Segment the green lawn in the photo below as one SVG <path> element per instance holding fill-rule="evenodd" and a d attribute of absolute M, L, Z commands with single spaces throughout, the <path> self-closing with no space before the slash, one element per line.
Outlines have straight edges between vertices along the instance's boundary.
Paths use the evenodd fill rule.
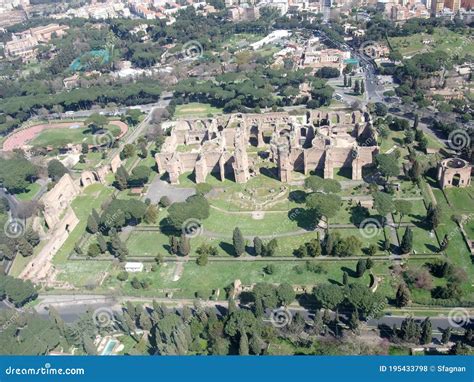
<path fill-rule="evenodd" d="M 169 240 L 167 236 L 160 232 L 139 231 L 135 231 L 130 234 L 127 240 L 126 245 L 129 250 L 130 256 L 137 256 L 156 257 L 160 253 L 163 255 L 169 255 L 168 248 Z"/>
<path fill-rule="evenodd" d="M 33 199 L 33 198 L 37 193 L 40 190 L 41 186 L 37 183 L 32 183 L 29 187 L 27 191 L 22 193 L 16 194 L 15 195 L 16 198 L 22 201 L 27 201 Z"/>
<path fill-rule="evenodd" d="M 415 224 L 419 223 L 420 224 L 425 220 L 427 212 L 426 208 L 425 208 L 423 200 L 415 200 L 409 201 L 411 204 L 412 212 L 408 215 L 404 215 L 401 220 L 401 222 L 406 223 L 410 223 L 410 222 Z M 400 215 L 394 213 L 393 216 L 394 221 L 397 225 L 400 220 Z"/>
<path fill-rule="evenodd" d="M 413 249 L 416 253 L 421 254 L 428 254 L 437 252 L 439 248 L 439 244 L 436 237 L 433 233 L 422 228 L 416 227 L 411 227 L 413 234 Z M 405 231 L 405 227 L 401 227 L 398 230 L 398 234 L 401 241 Z"/>
<path fill-rule="evenodd" d="M 161 295 L 164 289 L 174 290 L 174 297 L 194 297 L 195 291 L 202 291 L 204 296 L 210 296 L 213 290 L 220 289 L 220 297 L 225 298 L 224 289 L 238 279 L 245 285 L 260 282 L 280 283 L 287 282 L 294 285 L 304 285 L 310 288 L 317 283 L 330 282 L 338 283 L 342 281 L 342 271 L 347 271 L 351 277 L 356 261 L 345 261 L 322 264 L 323 272 L 315 273 L 305 270 L 299 275 L 295 269 L 295 262 L 289 261 L 274 263 L 275 273 L 271 275 L 264 274 L 263 269 L 269 262 L 213 262 L 204 267 L 199 266 L 193 262 L 186 263 L 181 278 L 177 281 L 172 281 L 176 264 L 170 263 L 165 264 L 156 272 L 141 273 L 136 276 L 140 279 L 147 279 L 151 281 L 151 287 L 147 290 L 136 290 L 132 288 L 129 282 L 119 283 L 113 273 L 103 286 L 108 289 L 115 288 L 123 288 L 124 293 L 132 295 L 149 296 Z M 377 262 L 373 270 L 377 276 L 382 276 L 383 280 L 380 287 L 383 292 L 391 293 L 387 269 L 388 263 L 382 262 Z M 350 281 L 369 285 L 369 276 L 367 272 L 361 279 L 350 277 Z"/>
<path fill-rule="evenodd" d="M 88 186 L 81 195 L 77 197 L 72 203 L 72 207 L 79 220 L 79 222 L 69 236 L 65 243 L 54 257 L 53 262 L 56 264 L 67 262 L 67 258 L 72 252 L 76 243 L 84 233 L 87 225 L 87 219 L 93 208 L 99 211 L 102 204 L 112 194 L 112 190 L 98 183 Z M 84 252 L 88 249 L 83 248 Z"/>
<path fill-rule="evenodd" d="M 451 205 L 458 214 L 464 213 L 467 214 L 474 212 L 474 187 L 471 186 L 466 188 L 454 188 L 456 187 L 445 189 L 444 191 Z"/>
<path fill-rule="evenodd" d="M 355 256 L 359 256 L 364 254 L 364 250 L 368 248 L 372 244 L 376 245 L 378 249 L 377 254 L 384 255 L 388 254 L 381 250 L 383 244 L 385 240 L 385 235 L 383 229 L 377 230 L 375 235 L 372 237 L 363 236 L 360 230 L 356 228 L 350 229 L 338 229 L 332 228 L 330 233 L 337 233 L 341 235 L 341 237 L 345 237 L 354 236 L 359 239 L 362 245 L 361 250 L 357 253 L 352 254 Z"/>
<path fill-rule="evenodd" d="M 287 232 L 293 232 L 302 228 L 298 226 L 299 217 L 294 220 L 290 220 L 287 212 L 280 212 L 266 213 L 263 219 L 254 219 L 248 214 L 228 214 L 211 208 L 210 213 L 210 217 L 203 222 L 203 226 L 207 230 L 215 233 L 226 234 L 230 237 L 235 227 L 239 227 L 243 234 L 248 236 L 255 235 L 269 235 Z M 300 224 L 308 226 L 310 221 L 304 217 L 302 213 L 297 216 L 302 216 Z"/>
<path fill-rule="evenodd" d="M 70 144 L 79 144 L 85 142 L 92 145 L 97 140 L 101 142 L 100 136 L 103 134 L 98 134 L 94 137 L 88 128 L 82 127 L 82 122 L 77 122 L 77 125 L 81 126 L 77 128 L 56 128 L 46 129 L 42 131 L 32 140 L 28 143 L 37 147 L 43 147 L 47 146 L 60 147 Z M 120 132 L 120 128 L 114 125 L 109 125 L 105 128 L 116 137 Z"/>
<path fill-rule="evenodd" d="M 208 104 L 198 103 L 190 103 L 183 105 L 177 105 L 174 116 L 175 118 L 190 117 L 206 117 L 210 114 L 214 115 L 215 114 L 221 114 L 223 113 L 222 109 L 214 107 Z"/>
<path fill-rule="evenodd" d="M 68 262 L 59 265 L 58 268 L 60 272 L 57 278 L 60 281 L 68 282 L 77 287 L 83 288 L 98 285 L 98 281 L 99 281 L 104 272 L 110 272 L 114 267 L 113 263 L 108 261 L 73 261 L 69 260 Z"/>
<path fill-rule="evenodd" d="M 99 165 L 102 160 L 102 153 L 100 152 L 95 152 L 89 151 L 85 156 L 85 163 L 81 163 L 79 162 L 75 165 L 73 169 L 81 171 L 86 170 L 96 169 Z"/>

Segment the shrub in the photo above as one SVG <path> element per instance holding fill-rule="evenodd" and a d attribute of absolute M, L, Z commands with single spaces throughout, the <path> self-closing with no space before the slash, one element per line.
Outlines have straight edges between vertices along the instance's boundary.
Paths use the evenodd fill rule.
<path fill-rule="evenodd" d="M 200 183 L 195 186 L 197 194 L 203 195 L 206 194 L 212 190 L 212 186 L 210 184 L 206 183 Z"/>
<path fill-rule="evenodd" d="M 127 271 L 122 271 L 118 273 L 117 278 L 120 281 L 126 281 L 128 279 L 129 275 Z"/>
<path fill-rule="evenodd" d="M 159 201 L 159 205 L 164 208 L 166 208 L 171 205 L 171 200 L 166 196 L 162 196 Z"/>

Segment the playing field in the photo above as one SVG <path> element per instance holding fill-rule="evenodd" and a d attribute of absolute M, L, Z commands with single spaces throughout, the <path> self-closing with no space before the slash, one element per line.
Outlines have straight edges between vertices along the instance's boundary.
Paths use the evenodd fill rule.
<path fill-rule="evenodd" d="M 207 104 L 197 103 L 188 103 L 190 104 L 180 105 L 176 106 L 175 114 L 173 115 L 177 118 L 190 117 L 205 117 L 209 115 L 220 114 L 222 113 L 222 109 L 217 108 Z"/>
<path fill-rule="evenodd" d="M 85 127 L 82 121 L 74 121 L 70 122 L 44 123 L 21 129 L 9 135 L 3 143 L 3 151 L 11 151 L 15 149 L 21 148 L 26 145 L 32 145 L 38 147 L 44 147 L 48 146 L 57 147 L 61 147 L 70 144 L 79 144 L 84 142 L 89 144 L 100 145 L 106 144 L 112 140 L 111 136 L 116 137 L 121 137 L 126 134 L 128 130 L 128 126 L 124 123 L 120 121 L 110 121 L 108 126 L 101 132 L 94 134 L 89 129 Z"/>

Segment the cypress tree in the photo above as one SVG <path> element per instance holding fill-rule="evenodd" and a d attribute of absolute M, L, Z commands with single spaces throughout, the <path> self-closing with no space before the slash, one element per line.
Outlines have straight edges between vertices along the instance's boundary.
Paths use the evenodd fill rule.
<path fill-rule="evenodd" d="M 404 307 L 408 305 L 410 300 L 410 292 L 409 290 L 405 284 L 400 284 L 397 290 L 396 295 L 396 306 L 399 307 Z"/>
<path fill-rule="evenodd" d="M 431 343 L 432 337 L 432 324 L 428 316 L 423 322 L 421 326 L 421 330 L 422 328 L 420 343 L 423 344 L 427 344 Z"/>
<path fill-rule="evenodd" d="M 240 338 L 239 347 L 239 355 L 249 355 L 249 343 L 247 335 L 245 332 L 246 331 L 242 331 Z"/>
<path fill-rule="evenodd" d="M 353 88 L 353 90 L 355 94 L 360 94 L 360 85 L 359 80 L 355 80 L 354 90 Z"/>
<path fill-rule="evenodd" d="M 351 330 L 355 332 L 356 332 L 359 326 L 359 320 L 357 311 L 352 312 L 352 313 L 348 324 Z"/>
<path fill-rule="evenodd" d="M 191 248 L 190 246 L 190 242 L 189 238 L 186 235 L 182 234 L 179 243 L 179 251 L 180 255 L 185 256 L 187 256 L 190 252 Z"/>
<path fill-rule="evenodd" d="M 178 254 L 179 248 L 179 241 L 177 237 L 175 236 L 171 236 L 169 240 L 170 244 L 170 252 L 173 254 Z"/>
<path fill-rule="evenodd" d="M 331 255 L 333 250 L 334 244 L 332 236 L 328 230 L 324 241 L 324 253 L 326 256 L 330 256 Z"/>
<path fill-rule="evenodd" d="M 356 270 L 357 277 L 362 277 L 364 274 L 367 268 L 367 263 L 365 259 L 359 259 L 357 263 Z"/>
<path fill-rule="evenodd" d="M 237 227 L 236 227 L 233 232 L 233 244 L 236 256 L 241 256 L 245 251 L 245 241 L 243 236 L 239 228 Z"/>
<path fill-rule="evenodd" d="M 349 284 L 348 273 L 344 271 L 343 274 L 343 285 L 346 286 Z"/>
<path fill-rule="evenodd" d="M 87 223 L 87 228 L 90 233 L 94 234 L 98 232 L 99 228 L 99 223 L 95 218 L 93 213 L 91 213 L 88 218 Z"/>
<path fill-rule="evenodd" d="M 261 256 L 262 254 L 263 248 L 263 244 L 262 240 L 258 237 L 256 236 L 253 241 L 254 247 L 254 252 L 256 256 Z"/>
<path fill-rule="evenodd" d="M 413 243 L 413 233 L 410 227 L 406 227 L 405 233 L 404 233 L 400 247 L 402 254 L 404 254 L 408 253 L 412 251 Z"/>
<path fill-rule="evenodd" d="M 100 250 L 102 254 L 106 252 L 107 248 L 107 244 L 105 239 L 103 235 L 100 233 L 98 233 L 97 236 L 97 240 Z"/>

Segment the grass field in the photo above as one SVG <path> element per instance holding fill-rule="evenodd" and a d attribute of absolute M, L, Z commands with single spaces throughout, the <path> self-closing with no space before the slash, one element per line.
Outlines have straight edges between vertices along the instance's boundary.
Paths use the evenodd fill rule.
<path fill-rule="evenodd" d="M 79 162 L 74 166 L 74 170 L 78 170 L 81 171 L 89 169 L 96 169 L 99 165 L 102 159 L 102 153 L 100 152 L 95 152 L 89 151 L 85 156 L 85 163 L 81 163 Z"/>
<path fill-rule="evenodd" d="M 84 127 L 79 127 L 75 128 L 58 128 L 46 129 L 42 131 L 33 139 L 28 143 L 37 147 L 43 147 L 47 146 L 60 147 L 69 144 L 79 144 L 84 142 L 92 145 L 95 142 L 102 142 L 104 138 L 99 138 L 105 134 L 92 135 L 89 128 Z M 118 136 L 120 133 L 120 128 L 113 125 L 108 125 L 105 129 L 114 136 Z M 78 121 L 78 125 L 82 124 Z"/>
<path fill-rule="evenodd" d="M 22 193 L 16 194 L 15 193 L 16 198 L 22 201 L 27 201 L 33 199 L 33 197 L 37 194 L 41 187 L 38 183 L 32 183 L 29 187 L 27 191 Z"/>
<path fill-rule="evenodd" d="M 427 52 L 437 51 L 437 50 L 445 52 L 449 55 L 458 55 L 462 57 L 474 51 L 474 41 L 467 36 L 451 31 L 446 28 L 435 28 L 432 34 L 420 33 L 409 36 L 389 38 L 390 44 L 395 51 L 399 51 L 404 56 L 412 56 L 416 54 Z"/>
<path fill-rule="evenodd" d="M 246 285 L 258 282 L 281 283 L 286 282 L 295 285 L 308 286 L 310 290 L 314 284 L 325 282 L 341 284 L 343 271 L 349 272 L 350 282 L 369 284 L 369 276 L 368 272 L 361 278 L 353 278 L 356 261 L 345 261 L 322 264 L 322 273 L 316 273 L 305 270 L 299 274 L 295 269 L 295 263 L 291 261 L 282 261 L 274 264 L 275 268 L 274 274 L 268 275 L 262 270 L 271 262 L 233 262 L 231 266 L 227 263 L 218 262 L 210 263 L 203 268 L 192 262 L 185 263 L 181 278 L 177 281 L 173 281 L 176 265 L 168 262 L 157 271 L 136 275 L 140 279 L 148 278 L 152 286 L 147 290 L 134 290 L 129 283 L 120 284 L 115 278 L 113 273 L 103 286 L 108 289 L 122 287 L 124 292 L 131 295 L 159 295 L 160 291 L 168 289 L 174 290 L 174 297 L 194 297 L 195 291 L 201 291 L 204 296 L 210 296 L 213 291 L 219 289 L 223 297 L 224 289 L 229 286 L 237 279 Z M 374 274 L 383 278 L 380 288 L 383 292 L 392 294 L 387 271 L 388 263 L 382 262 L 376 262 L 373 270 Z"/>
<path fill-rule="evenodd" d="M 203 222 L 204 228 L 212 232 L 231 235 L 235 227 L 239 227 L 244 235 L 269 235 L 296 231 L 303 228 L 301 226 L 309 226 L 311 221 L 302 215 L 302 219 L 289 219 L 287 212 L 282 212 L 266 213 L 263 219 L 254 219 L 248 214 L 228 214 L 211 208 L 210 217 Z"/>
<path fill-rule="evenodd" d="M 68 237 L 65 243 L 54 257 L 53 261 L 55 264 L 59 264 L 67 262 L 67 258 L 73 250 L 75 244 L 80 238 L 85 231 L 87 224 L 87 219 L 93 208 L 99 211 L 102 204 L 112 193 L 112 190 L 98 183 L 96 183 L 87 187 L 79 197 L 78 195 L 71 205 L 80 222 L 77 225 Z"/>
<path fill-rule="evenodd" d="M 216 108 L 212 106 L 207 104 L 197 103 L 190 103 L 183 105 L 177 105 L 174 116 L 175 118 L 192 117 L 206 117 L 211 114 L 222 114 L 222 109 Z"/>
<path fill-rule="evenodd" d="M 439 244 L 435 235 L 429 231 L 425 230 L 426 229 L 416 227 L 412 227 L 413 235 L 413 250 L 417 253 L 432 253 L 437 252 L 439 248 Z M 402 227 L 398 229 L 398 233 L 401 240 L 406 229 Z"/>

